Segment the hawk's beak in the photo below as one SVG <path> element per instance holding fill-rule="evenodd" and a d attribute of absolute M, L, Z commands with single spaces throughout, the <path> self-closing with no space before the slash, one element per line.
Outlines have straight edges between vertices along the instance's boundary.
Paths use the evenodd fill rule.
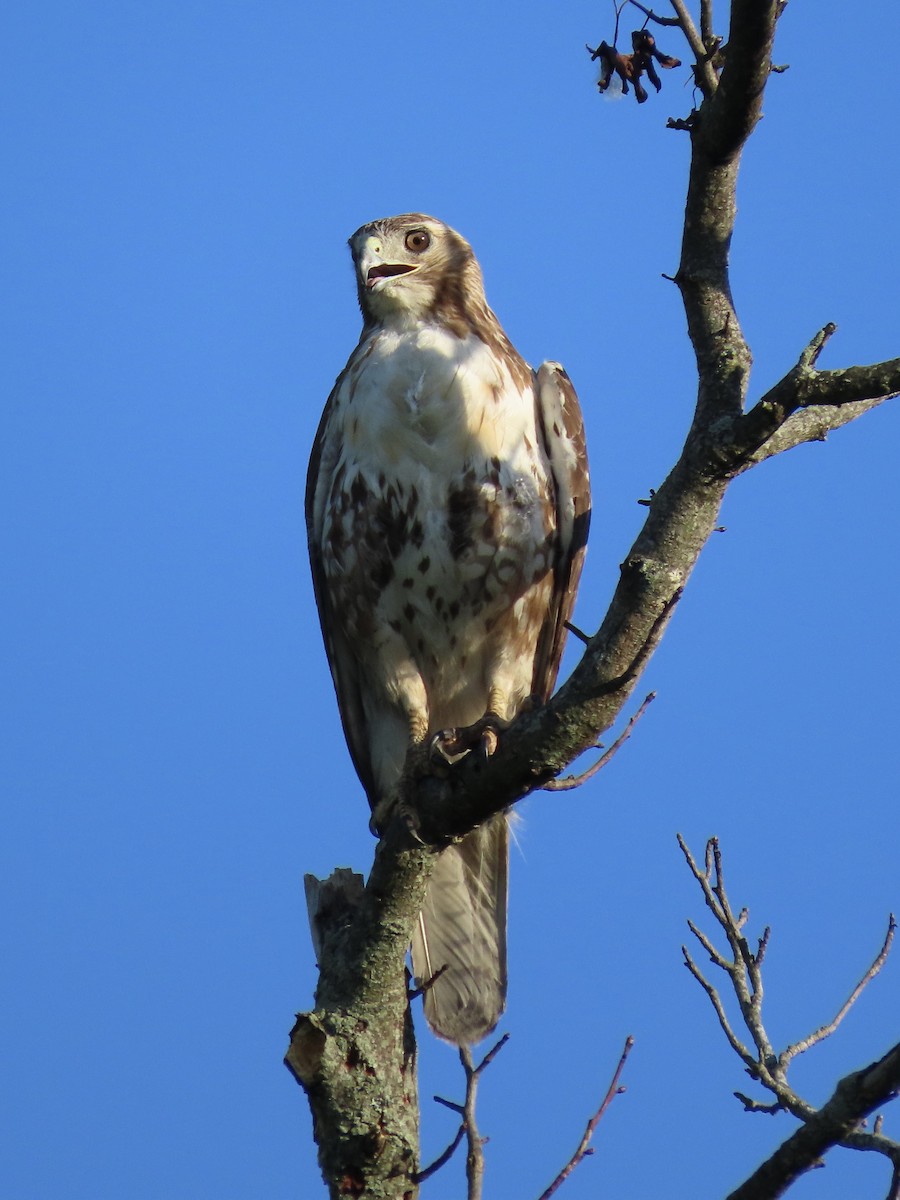
<path fill-rule="evenodd" d="M 409 273 L 417 269 L 414 265 L 379 263 L 371 267 L 366 271 L 365 278 L 366 288 L 371 289 L 382 279 Z"/>
<path fill-rule="evenodd" d="M 364 243 L 359 258 L 359 268 L 360 277 L 367 290 L 371 290 L 381 281 L 385 279 L 406 274 L 416 270 L 417 266 L 413 264 L 393 264 L 385 262 L 382 257 L 382 246 L 380 240 L 374 236 L 369 236 Z"/>

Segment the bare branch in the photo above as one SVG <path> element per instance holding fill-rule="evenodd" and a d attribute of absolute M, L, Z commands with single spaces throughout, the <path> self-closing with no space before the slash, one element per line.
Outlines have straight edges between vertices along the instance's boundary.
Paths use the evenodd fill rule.
<path fill-rule="evenodd" d="M 712 873 L 714 865 L 714 852 L 717 846 L 717 838 L 708 839 L 705 849 L 705 868 L 702 872 L 697 865 L 690 850 L 681 834 L 677 834 L 677 842 L 688 864 L 689 868 L 703 891 L 705 901 L 718 922 L 725 928 L 725 917 L 715 891 L 712 881 Z"/>
<path fill-rule="evenodd" d="M 546 1190 L 540 1195 L 539 1200 L 549 1200 L 590 1151 L 589 1144 L 598 1124 L 616 1096 L 626 1090 L 618 1084 L 626 1062 L 634 1043 L 634 1038 L 630 1036 L 626 1039 L 623 1051 L 605 1096 L 599 1108 L 588 1122 L 582 1139 L 573 1155 Z"/>
<path fill-rule="evenodd" d="M 460 1058 L 464 1071 L 466 1082 L 465 1100 L 462 1105 L 439 1096 L 434 1096 L 435 1101 L 457 1113 L 463 1118 L 454 1139 L 434 1162 L 415 1176 L 415 1182 L 420 1183 L 432 1175 L 449 1161 L 464 1136 L 468 1136 L 467 1173 L 467 1200 L 480 1200 L 482 1190 L 484 1169 L 483 1146 L 485 1139 L 480 1138 L 475 1120 L 477 1089 L 478 1080 L 510 1038 L 508 1033 L 503 1035 L 475 1068 L 470 1050 L 467 1046 L 460 1047 Z"/>
<path fill-rule="evenodd" d="M 791 371 L 769 390 L 753 408 L 735 422 L 730 432 L 740 470 L 806 441 L 823 440 L 828 433 L 888 399 L 900 394 L 900 358 L 869 365 L 852 367 L 841 370 L 817 371 L 815 365 L 822 350 L 836 330 L 836 326 L 829 322 L 810 342 Z"/>
<path fill-rule="evenodd" d="M 638 2 L 638 0 L 630 0 L 630 3 L 640 10 L 649 20 L 662 26 L 676 27 L 681 25 L 680 17 L 665 17 L 657 14 L 651 9 Z"/>
<path fill-rule="evenodd" d="M 464 1068 L 466 1080 L 466 1095 L 464 1107 L 464 1126 L 467 1142 L 466 1176 L 467 1180 L 467 1200 L 481 1200 L 483 1183 L 484 1167 L 483 1141 L 478 1130 L 475 1117 L 477 1090 L 479 1075 L 473 1064 L 470 1047 L 464 1045 L 459 1048 L 460 1060 Z"/>
<path fill-rule="evenodd" d="M 784 1107 L 781 1102 L 777 1100 L 770 1104 L 764 1104 L 749 1097 L 740 1092 L 736 1091 L 732 1094 L 742 1103 L 745 1111 L 763 1113 L 769 1115 L 775 1115 L 784 1111 Z"/>
<path fill-rule="evenodd" d="M 772 457 L 807 443 L 824 442 L 831 433 L 871 411 L 900 393 L 893 392 L 873 399 L 846 402 L 836 408 L 815 407 L 796 411 L 756 450 L 748 454 L 735 473 L 740 473 Z"/>
<path fill-rule="evenodd" d="M 783 1071 L 793 1058 L 806 1051 L 833 1034 L 865 988 L 882 968 L 889 954 L 896 930 L 896 922 L 893 912 L 889 917 L 888 929 L 882 946 L 874 961 L 857 984 L 846 1001 L 831 1022 L 822 1026 L 809 1036 L 787 1047 L 779 1056 L 779 1065 Z"/>
<path fill-rule="evenodd" d="M 777 21 L 783 7 L 778 0 L 732 0 L 730 26 L 727 39 L 727 51 L 718 87 L 707 106 L 703 105 L 703 119 L 700 134 L 704 149 L 712 162 L 723 161 L 737 156 L 761 116 L 763 92 L 770 75 L 772 45 Z"/>
<path fill-rule="evenodd" d="M 599 772 L 602 768 L 608 764 L 620 748 L 630 737 L 634 727 L 643 715 L 650 703 L 655 699 L 656 693 L 652 692 L 647 695 L 637 711 L 629 720 L 623 732 L 616 740 L 589 769 L 577 776 L 569 776 L 563 779 L 553 780 L 544 785 L 544 790 L 555 791 L 571 790 L 585 783 Z"/>
<path fill-rule="evenodd" d="M 691 931 L 707 952 L 711 961 L 721 969 L 727 972 L 731 972 L 734 968 L 734 964 L 729 962 L 716 950 L 711 941 L 691 920 L 688 920 L 688 925 Z"/>
<path fill-rule="evenodd" d="M 712 16 L 712 0 L 700 0 L 700 36 L 705 50 L 708 54 L 714 39 L 714 34 Z"/>
<path fill-rule="evenodd" d="M 703 41 L 683 0 L 670 0 L 677 15 L 677 20 L 695 57 L 695 77 L 698 85 L 706 98 L 712 96 L 718 87 L 718 79 L 711 65 Z"/>
<path fill-rule="evenodd" d="M 569 621 L 564 622 L 566 629 L 581 641 L 585 645 L 589 644 L 591 640 L 590 636 L 586 634 L 579 628 Z"/>
<path fill-rule="evenodd" d="M 453 1140 L 442 1153 L 430 1165 L 414 1175 L 414 1181 L 419 1185 L 440 1170 L 451 1158 L 460 1144 L 465 1133 L 465 1123 L 461 1123 Z"/>
<path fill-rule="evenodd" d="M 760 967 L 769 942 L 770 930 L 764 930 L 755 956 L 740 931 L 748 916 L 746 908 L 735 915 L 725 888 L 721 850 L 716 838 L 708 839 L 703 871 L 698 865 L 680 836 L 679 845 L 711 911 L 725 931 L 734 958 L 730 961 L 717 951 L 709 938 L 689 921 L 689 926 L 712 960 L 729 978 L 740 1007 L 741 1016 L 756 1049 L 756 1057 L 734 1032 L 717 989 L 706 979 L 683 946 L 686 965 L 709 998 L 723 1032 L 750 1075 L 776 1096 L 774 1103 L 764 1104 L 735 1091 L 745 1110 L 773 1115 L 785 1110 L 804 1123 L 804 1128 L 820 1131 L 813 1137 L 793 1136 L 770 1161 L 773 1172 L 782 1172 L 785 1181 L 773 1190 L 771 1178 L 762 1170 L 754 1176 L 751 1191 L 733 1193 L 745 1200 L 778 1196 L 798 1174 L 818 1164 L 820 1154 L 833 1145 L 883 1154 L 895 1164 L 900 1163 L 900 1144 L 882 1136 L 879 1123 L 872 1134 L 858 1125 L 868 1110 L 859 1107 L 855 1122 L 848 1119 L 842 1127 L 834 1123 L 838 1108 L 835 1099 L 818 1111 L 789 1087 L 786 1072 L 791 1059 L 831 1034 L 868 983 L 883 966 L 893 940 L 896 924 L 892 914 L 881 951 L 830 1025 L 775 1056 L 761 1017 L 763 987 Z M 865 1071 L 843 1080 L 836 1094 L 851 1095 L 851 1085 L 866 1076 L 866 1087 L 852 1094 L 858 1098 L 870 1095 Z M 880 1070 L 872 1077 L 882 1081 L 874 1085 L 872 1108 L 890 1095 Z M 898 1061 L 888 1068 L 900 1088 L 900 1047 L 896 1047 Z"/>
<path fill-rule="evenodd" d="M 407 993 L 408 1000 L 411 1001 L 423 995 L 432 988 L 435 984 L 448 969 L 449 964 L 445 964 L 436 971 L 426 980 L 418 986 L 413 989 L 409 989 Z"/>
<path fill-rule="evenodd" d="M 861 1120 L 881 1105 L 895 1096 L 900 1088 L 900 1043 L 881 1059 L 867 1067 L 847 1076 L 839 1082 L 831 1098 L 738 1188 L 729 1195 L 728 1200 L 769 1200 L 782 1195 L 793 1182 L 817 1163 L 823 1153 L 831 1147 L 841 1142 L 856 1129 Z M 897 1159 L 894 1163 L 894 1181 L 897 1177 Z"/>
<path fill-rule="evenodd" d="M 717 989 L 707 981 L 693 960 L 686 946 L 682 946 L 682 951 L 687 968 L 706 993 L 710 1000 L 723 1031 L 733 1050 L 745 1063 L 748 1069 L 755 1077 L 757 1073 L 757 1064 L 753 1056 L 745 1045 L 738 1039 L 730 1025 Z"/>
<path fill-rule="evenodd" d="M 484 1057 L 481 1062 L 475 1070 L 476 1074 L 480 1076 L 494 1060 L 509 1040 L 510 1034 L 505 1032 L 498 1041 Z"/>

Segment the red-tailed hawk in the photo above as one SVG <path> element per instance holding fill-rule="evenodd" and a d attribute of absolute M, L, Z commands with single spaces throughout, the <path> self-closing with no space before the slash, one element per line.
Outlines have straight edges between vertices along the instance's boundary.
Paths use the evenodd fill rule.
<path fill-rule="evenodd" d="M 326 403 L 310 461 L 306 506 L 312 569 L 322 629 L 348 747 L 377 819 L 396 798 L 408 750 L 445 731 L 474 728 L 489 754 L 498 732 L 532 699 L 547 700 L 555 682 L 584 553 L 590 513 L 588 472 L 580 408 L 569 379 L 557 363 L 545 363 L 535 373 L 515 350 L 486 302 L 480 269 L 469 244 L 447 225 L 423 214 L 408 214 L 364 224 L 350 239 L 363 319 L 361 338 Z M 508 823 L 502 814 L 440 853 L 411 945 L 414 974 L 420 982 L 447 968 L 425 995 L 425 1015 L 437 1034 L 457 1044 L 473 1044 L 493 1029 L 505 1005 Z"/>

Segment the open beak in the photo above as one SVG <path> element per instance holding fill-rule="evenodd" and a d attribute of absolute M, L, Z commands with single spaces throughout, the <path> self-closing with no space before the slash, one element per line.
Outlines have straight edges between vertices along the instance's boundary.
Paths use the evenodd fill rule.
<path fill-rule="evenodd" d="M 372 266 L 366 271 L 365 280 L 367 289 L 372 289 L 380 280 L 409 273 L 417 268 L 412 265 L 379 263 Z"/>
<path fill-rule="evenodd" d="M 367 290 L 371 291 L 383 280 L 410 273 L 416 270 L 417 266 L 413 264 L 395 264 L 384 262 L 381 256 L 382 248 L 380 240 L 375 236 L 369 236 L 364 243 L 359 256 L 359 272 Z"/>

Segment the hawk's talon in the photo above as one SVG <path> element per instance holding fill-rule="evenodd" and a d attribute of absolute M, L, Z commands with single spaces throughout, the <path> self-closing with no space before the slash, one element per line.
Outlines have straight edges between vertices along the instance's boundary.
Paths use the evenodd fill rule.
<path fill-rule="evenodd" d="M 479 752 L 484 760 L 494 755 L 499 743 L 499 731 L 492 726 L 483 730 L 480 736 Z"/>
<path fill-rule="evenodd" d="M 429 747 L 432 757 L 446 763 L 453 764 L 469 753 L 477 750 L 481 757 L 485 760 L 494 754 L 499 744 L 499 735 L 507 730 L 511 723 L 499 717 L 496 713 L 489 712 L 469 726 L 441 730 L 433 735 Z"/>
<path fill-rule="evenodd" d="M 465 751 L 464 748 L 457 748 L 457 741 L 458 731 L 452 727 L 435 732 L 429 740 L 428 745 L 429 760 L 434 764 L 446 766 L 454 764 Z"/>
<path fill-rule="evenodd" d="M 386 826 L 388 822 L 388 815 L 385 811 L 385 804 L 382 800 L 371 813 L 368 825 L 370 833 L 375 837 L 380 839 L 383 830 Z"/>
<path fill-rule="evenodd" d="M 398 819 L 403 823 L 412 839 L 420 845 L 424 844 L 418 833 L 419 823 L 418 816 L 414 808 L 394 794 L 385 798 L 377 804 L 372 812 L 369 822 L 369 828 L 371 833 L 379 839 L 383 835 L 393 820 Z"/>

